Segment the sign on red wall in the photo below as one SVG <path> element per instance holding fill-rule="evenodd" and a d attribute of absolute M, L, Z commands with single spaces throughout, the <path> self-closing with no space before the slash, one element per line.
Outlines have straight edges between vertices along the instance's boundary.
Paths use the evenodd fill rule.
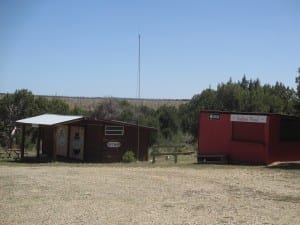
<path fill-rule="evenodd" d="M 267 116 L 263 115 L 252 115 L 236 114 L 231 114 L 230 117 L 230 121 L 233 122 L 242 122 L 259 123 L 266 123 L 267 121 Z"/>

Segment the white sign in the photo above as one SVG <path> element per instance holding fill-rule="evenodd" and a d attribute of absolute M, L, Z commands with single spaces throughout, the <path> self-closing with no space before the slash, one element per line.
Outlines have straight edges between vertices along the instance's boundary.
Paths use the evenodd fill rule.
<path fill-rule="evenodd" d="M 212 120 L 220 120 L 220 114 L 218 113 L 210 113 L 209 115 L 209 119 Z"/>
<path fill-rule="evenodd" d="M 233 122 L 241 122 L 258 123 L 266 123 L 267 121 L 267 116 L 265 115 L 251 115 L 235 114 L 231 114 L 230 121 Z"/>
<path fill-rule="evenodd" d="M 108 148 L 117 148 L 121 147 L 121 142 L 115 141 L 109 141 L 111 142 L 107 142 L 106 145 Z"/>

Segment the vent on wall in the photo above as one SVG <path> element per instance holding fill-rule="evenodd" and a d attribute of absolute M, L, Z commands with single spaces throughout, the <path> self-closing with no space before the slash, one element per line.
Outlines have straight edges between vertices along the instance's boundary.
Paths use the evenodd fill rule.
<path fill-rule="evenodd" d="M 109 126 L 105 126 L 105 135 L 107 136 L 112 135 L 116 135 L 120 136 L 124 135 L 124 126 L 113 126 L 107 125 Z"/>

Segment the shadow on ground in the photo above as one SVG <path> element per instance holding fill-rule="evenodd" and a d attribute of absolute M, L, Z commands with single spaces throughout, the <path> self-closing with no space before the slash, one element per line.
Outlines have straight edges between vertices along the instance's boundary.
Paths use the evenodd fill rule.
<path fill-rule="evenodd" d="M 294 170 L 300 170 L 300 163 L 299 161 L 297 162 L 283 162 L 272 164 L 267 166 L 267 168 L 274 169 L 279 169 Z"/>

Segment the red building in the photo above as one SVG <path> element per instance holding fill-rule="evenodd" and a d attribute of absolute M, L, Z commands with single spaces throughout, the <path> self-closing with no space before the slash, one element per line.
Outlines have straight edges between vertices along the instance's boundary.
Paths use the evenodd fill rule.
<path fill-rule="evenodd" d="M 90 162 L 121 162 L 123 154 L 127 151 L 132 151 L 140 161 L 148 161 L 148 150 L 151 144 L 150 138 L 151 134 L 157 130 L 154 128 L 118 121 L 104 120 L 96 120 L 79 116 L 59 115 L 47 114 L 23 119 L 16 121 L 17 125 L 22 126 L 22 134 L 21 157 L 24 158 L 24 145 L 25 141 L 26 127 L 32 127 L 38 129 L 37 154 L 39 158 L 40 153 L 54 159 L 58 157 L 68 159 Z"/>
<path fill-rule="evenodd" d="M 198 162 L 226 159 L 230 162 L 240 163 L 263 164 L 269 164 L 276 161 L 296 161 L 300 160 L 300 117 L 295 117 L 277 114 L 242 113 L 211 111 L 201 111 L 199 115 L 198 144 Z"/>

